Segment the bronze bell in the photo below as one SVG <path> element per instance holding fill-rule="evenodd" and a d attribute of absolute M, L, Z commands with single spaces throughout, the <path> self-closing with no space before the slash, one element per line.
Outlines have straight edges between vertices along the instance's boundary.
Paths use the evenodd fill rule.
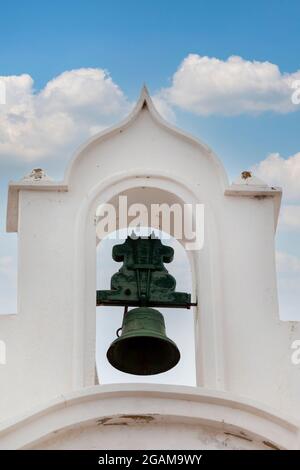
<path fill-rule="evenodd" d="M 152 235 L 146 238 L 137 237 L 133 234 L 122 244 L 114 245 L 112 255 L 114 260 L 123 264 L 117 273 L 111 277 L 111 290 L 97 290 L 97 305 L 125 306 L 125 310 L 122 327 L 118 331 L 122 330 L 122 334 L 110 346 L 107 353 L 107 358 L 111 365 L 121 371 L 137 375 L 150 375 L 164 372 L 174 367 L 180 359 L 180 353 L 175 343 L 166 336 L 164 317 L 158 310 L 150 307 L 177 308 L 190 308 L 192 304 L 190 294 L 183 292 L 175 292 L 176 280 L 168 272 L 164 265 L 173 261 L 174 249 L 162 244 L 161 240 Z M 128 311 L 128 307 L 138 307 Z"/>
<path fill-rule="evenodd" d="M 153 375 L 168 371 L 176 365 L 180 359 L 180 353 L 175 343 L 166 336 L 165 324 L 163 315 L 157 310 L 149 307 L 141 307 L 130 310 L 124 314 L 122 327 L 117 331 L 122 330 L 122 334 L 113 342 L 108 350 L 107 355 L 108 360 L 113 367 L 123 372 L 138 375 Z"/>

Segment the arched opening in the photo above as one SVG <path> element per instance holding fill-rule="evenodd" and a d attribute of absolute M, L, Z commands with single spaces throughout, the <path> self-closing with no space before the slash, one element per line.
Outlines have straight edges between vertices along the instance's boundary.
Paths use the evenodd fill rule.
<path fill-rule="evenodd" d="M 123 373 L 113 368 L 109 363 L 106 357 L 106 353 L 111 343 L 116 337 L 116 330 L 121 326 L 125 307 L 107 306 L 101 306 L 97 308 L 96 327 L 96 365 L 98 380 L 100 384 L 127 382 L 164 383 L 196 386 L 195 346 L 195 312 L 193 306 L 189 309 L 177 308 L 159 308 L 165 319 L 167 334 L 177 345 L 181 353 L 181 359 L 177 366 L 167 372 L 151 376 L 139 376 Z M 112 258 L 112 249 L 115 244 L 123 243 L 134 227 L 137 235 L 144 236 L 154 231 L 155 235 L 161 239 L 163 244 L 170 246 L 174 249 L 174 260 L 166 266 L 169 272 L 176 280 L 176 291 L 191 293 L 193 301 L 195 299 L 192 257 L 191 253 L 186 251 L 184 247 L 184 232 L 182 237 L 179 241 L 172 235 L 178 235 L 173 218 L 168 229 L 169 233 L 148 225 L 136 227 L 130 218 L 128 227 L 120 228 L 119 214 L 117 212 L 117 221 L 114 230 L 101 240 L 97 237 L 97 284 L 97 290 L 110 289 L 110 282 L 112 275 L 118 271 L 122 264 L 115 262 Z M 182 208 L 183 203 L 173 194 L 158 188 L 132 188 L 122 193 L 121 196 L 127 198 L 127 208 L 131 207 L 139 201 L 147 211 L 152 204 L 166 204 L 170 206 L 176 204 Z M 120 194 L 112 198 L 110 202 L 114 208 L 119 209 Z M 99 216 L 98 208 L 95 215 Z M 129 212 L 130 216 L 137 215 Z"/>
<path fill-rule="evenodd" d="M 95 378 L 96 317 L 95 312 L 96 272 L 96 246 L 98 241 L 96 234 L 98 207 L 104 204 L 110 203 L 117 209 L 119 196 L 128 195 L 128 202 L 139 202 L 149 207 L 155 195 L 156 202 L 164 202 L 196 205 L 206 201 L 198 196 L 179 180 L 171 178 L 166 175 L 159 175 L 146 176 L 137 171 L 137 175 L 127 177 L 120 175 L 103 183 L 96 185 L 91 192 L 88 199 L 84 200 L 77 217 L 75 245 L 82 248 L 75 253 L 76 276 L 75 283 L 78 287 L 75 291 L 76 300 L 74 306 L 74 362 L 79 365 L 74 369 L 73 381 L 74 387 L 89 386 L 99 382 L 103 384 L 101 376 Z M 201 250 L 186 250 L 186 254 L 190 262 L 190 269 L 192 273 L 192 300 L 197 302 L 197 306 L 193 307 L 195 328 L 191 339 L 195 341 L 196 372 L 197 386 L 205 386 L 209 388 L 222 388 L 224 383 L 222 320 L 218 321 L 222 311 L 222 294 L 220 290 L 220 273 L 217 262 L 220 247 L 213 212 L 205 204 L 205 240 L 209 240 Z M 99 269 L 104 269 L 101 259 L 98 259 Z M 188 241 L 184 239 L 181 243 L 185 248 Z M 119 220 L 117 220 L 116 229 L 120 228 Z M 173 226 L 169 234 L 173 237 Z"/>
<path fill-rule="evenodd" d="M 137 376 L 121 372 L 111 366 L 106 357 L 106 353 L 111 343 L 116 337 L 115 333 L 122 323 L 124 307 L 102 306 L 97 308 L 96 319 L 96 363 L 98 379 L 101 384 L 127 382 L 162 383 L 196 386 L 195 348 L 194 333 L 194 309 L 172 308 L 159 308 L 165 319 L 167 335 L 177 344 L 181 354 L 181 358 L 177 366 L 167 372 L 151 376 Z M 167 266 L 169 272 L 176 280 L 176 290 L 184 292 L 192 292 L 192 272 L 188 257 L 184 248 L 174 237 L 152 228 L 141 227 L 138 234 L 144 236 L 153 230 L 163 243 L 173 248 L 175 253 L 174 261 Z M 114 261 L 111 256 L 113 245 L 124 242 L 128 233 L 127 228 L 112 233 L 99 243 L 97 247 L 97 289 L 109 289 L 111 276 L 120 268 L 121 264 Z"/>

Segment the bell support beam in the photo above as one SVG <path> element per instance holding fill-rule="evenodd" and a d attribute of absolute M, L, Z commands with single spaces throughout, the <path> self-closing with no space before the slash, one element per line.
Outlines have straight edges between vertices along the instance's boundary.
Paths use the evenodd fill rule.
<path fill-rule="evenodd" d="M 118 272 L 111 277 L 111 290 L 98 290 L 96 297 L 96 305 L 129 306 L 144 306 L 168 308 L 189 308 L 197 304 L 191 302 L 191 294 L 180 292 L 176 292 L 176 281 L 174 277 L 170 275 L 164 265 L 165 263 L 169 263 L 173 260 L 174 254 L 173 248 L 162 244 L 162 241 L 152 235 L 146 238 L 138 237 L 131 235 L 124 243 L 114 246 L 112 256 L 115 261 L 124 263 Z"/>

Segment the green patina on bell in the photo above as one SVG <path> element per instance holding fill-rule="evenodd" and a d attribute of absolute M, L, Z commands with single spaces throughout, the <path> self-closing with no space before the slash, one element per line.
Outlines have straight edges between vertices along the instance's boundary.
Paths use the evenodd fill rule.
<path fill-rule="evenodd" d="M 164 264 L 173 261 L 174 252 L 173 248 L 162 244 L 153 234 L 149 237 L 137 237 L 133 234 L 125 240 L 124 244 L 114 245 L 112 254 L 114 260 L 123 264 L 117 273 L 111 277 L 111 290 L 97 290 L 97 305 L 125 306 L 122 328 L 122 334 L 110 346 L 107 353 L 108 360 L 113 367 L 124 372 L 137 375 L 152 375 L 167 371 L 174 367 L 180 360 L 180 353 L 175 343 L 166 336 L 165 324 L 163 316 L 159 311 L 150 307 L 179 308 L 191 308 L 191 296 L 187 293 L 175 291 L 176 281 L 174 277 L 169 274 Z M 129 306 L 138 307 L 128 311 Z"/>
<path fill-rule="evenodd" d="M 152 375 L 161 373 L 169 370 L 175 366 L 180 360 L 180 353 L 175 343 L 166 336 L 165 324 L 163 315 L 157 310 L 149 307 L 140 307 L 131 310 L 124 314 L 121 336 L 112 343 L 107 353 L 107 357 L 112 366 L 123 372 L 138 375 Z"/>

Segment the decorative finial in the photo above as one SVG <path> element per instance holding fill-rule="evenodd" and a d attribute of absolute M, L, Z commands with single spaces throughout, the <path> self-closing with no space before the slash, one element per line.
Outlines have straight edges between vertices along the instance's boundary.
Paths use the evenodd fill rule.
<path fill-rule="evenodd" d="M 243 171 L 241 174 L 242 179 L 246 179 L 245 180 L 252 177 L 252 173 L 251 172 L 247 170 L 248 171 Z"/>
<path fill-rule="evenodd" d="M 48 181 L 52 181 L 52 180 L 46 173 L 42 168 L 35 168 L 27 175 L 23 177 L 22 181 L 27 182 L 25 181 L 32 182 Z"/>

